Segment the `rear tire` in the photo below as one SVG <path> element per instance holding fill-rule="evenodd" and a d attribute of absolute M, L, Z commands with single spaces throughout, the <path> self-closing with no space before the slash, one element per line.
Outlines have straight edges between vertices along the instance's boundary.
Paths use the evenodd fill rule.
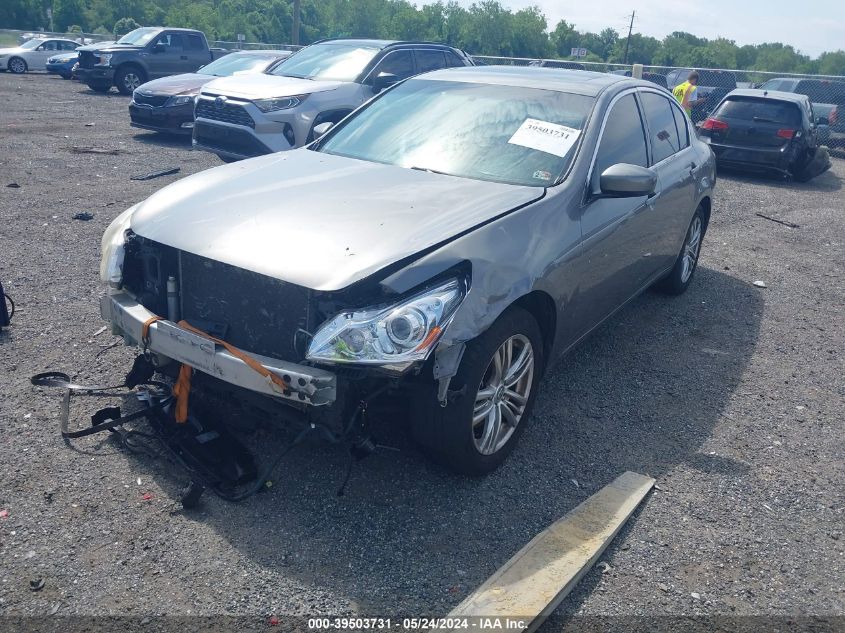
<path fill-rule="evenodd" d="M 655 284 L 656 289 L 666 294 L 673 295 L 683 294 L 689 286 L 693 278 L 700 255 L 701 244 L 706 230 L 706 224 L 703 210 L 700 205 L 696 210 L 687 232 L 680 252 L 672 270 L 668 275 Z"/>
<path fill-rule="evenodd" d="M 531 414 L 544 364 L 542 335 L 534 317 L 524 309 L 514 306 L 507 310 L 483 333 L 468 343 L 458 371 L 451 381 L 450 392 L 460 392 L 456 397 L 450 398 L 446 407 L 439 405 L 433 385 L 418 395 L 413 407 L 412 427 L 413 435 L 429 456 L 458 473 L 475 476 L 487 474 L 500 466 L 513 449 Z"/>
<path fill-rule="evenodd" d="M 28 68 L 27 64 L 25 60 L 19 57 L 13 57 L 8 61 L 7 66 L 9 71 L 15 74 L 22 74 L 27 72 Z"/>

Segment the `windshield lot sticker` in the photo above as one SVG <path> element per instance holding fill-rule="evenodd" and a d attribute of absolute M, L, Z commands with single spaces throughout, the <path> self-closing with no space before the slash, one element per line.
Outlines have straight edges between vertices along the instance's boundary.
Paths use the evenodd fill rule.
<path fill-rule="evenodd" d="M 548 171 L 538 170 L 533 173 L 533 178 L 538 179 L 549 181 L 552 177 L 552 174 Z"/>
<path fill-rule="evenodd" d="M 528 118 L 523 123 L 508 141 L 509 144 L 513 144 L 541 151 L 563 158 L 576 143 L 580 134 L 580 130 L 544 121 Z"/>

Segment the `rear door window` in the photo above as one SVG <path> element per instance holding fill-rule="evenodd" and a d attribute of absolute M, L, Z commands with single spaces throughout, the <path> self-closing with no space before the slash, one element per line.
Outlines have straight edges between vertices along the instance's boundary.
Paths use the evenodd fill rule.
<path fill-rule="evenodd" d="M 683 150 L 690 145 L 689 134 L 686 117 L 681 109 L 673 104 L 672 105 L 672 110 L 675 120 L 675 122 L 679 137 L 679 150 Z"/>
<path fill-rule="evenodd" d="M 750 122 L 769 123 L 798 128 L 801 122 L 801 114 L 797 105 L 789 102 L 770 99 L 758 99 L 732 98 L 723 102 L 714 116 L 718 118 L 738 119 Z"/>
<path fill-rule="evenodd" d="M 600 176 L 608 167 L 620 163 L 632 164 L 644 167 L 648 166 L 647 152 L 643 126 L 638 105 L 633 93 L 624 96 L 615 103 L 607 117 L 597 153 L 592 176 L 592 191 L 598 191 Z"/>
<path fill-rule="evenodd" d="M 673 155 L 679 151 L 680 147 L 679 139 L 671 104 L 667 98 L 652 92 L 642 92 L 640 94 L 645 112 L 653 155 L 653 163 L 658 163 Z"/>
<path fill-rule="evenodd" d="M 201 51 L 205 49 L 202 38 L 198 35 L 189 34 L 186 36 L 189 50 L 197 51 Z"/>
<path fill-rule="evenodd" d="M 445 55 L 446 57 L 448 67 L 461 67 L 466 65 L 463 59 L 462 59 L 456 54 L 452 51 L 446 51 Z"/>
<path fill-rule="evenodd" d="M 417 72 L 422 73 L 443 68 L 446 66 L 445 56 L 442 50 L 430 49 L 418 49 L 415 51 L 418 69 Z"/>

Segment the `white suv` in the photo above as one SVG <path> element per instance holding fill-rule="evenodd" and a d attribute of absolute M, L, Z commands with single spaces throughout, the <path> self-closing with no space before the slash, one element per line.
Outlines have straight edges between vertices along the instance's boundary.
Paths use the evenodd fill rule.
<path fill-rule="evenodd" d="M 336 39 L 315 43 L 299 51 L 262 74 L 221 78 L 206 84 L 196 100 L 193 147 L 215 153 L 226 162 L 303 146 L 314 139 L 314 127 L 322 123 L 336 123 L 380 91 L 410 76 L 442 68 L 473 65 L 472 59 L 460 50 L 442 44 L 351 39 Z"/>

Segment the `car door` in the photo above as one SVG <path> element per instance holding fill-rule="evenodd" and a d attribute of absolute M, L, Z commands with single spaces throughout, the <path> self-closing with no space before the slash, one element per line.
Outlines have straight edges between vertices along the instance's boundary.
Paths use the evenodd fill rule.
<path fill-rule="evenodd" d="M 183 35 L 183 41 L 185 45 L 185 49 L 183 53 L 185 58 L 181 72 L 194 72 L 211 61 L 211 56 L 205 42 L 199 34 L 188 33 Z"/>
<path fill-rule="evenodd" d="M 58 52 L 59 48 L 57 40 L 45 40 L 42 44 L 26 56 L 27 65 L 29 70 L 41 70 L 45 69 L 47 60 Z"/>
<path fill-rule="evenodd" d="M 648 154 L 644 126 L 634 89 L 615 97 L 602 123 L 602 130 L 593 159 L 581 214 L 581 223 L 583 254 L 579 274 L 581 284 L 572 308 L 574 312 L 573 320 L 584 333 L 603 320 L 640 290 L 653 269 L 652 250 L 654 211 L 647 196 L 624 198 L 602 196 L 599 185 L 601 173 L 613 165 L 622 163 L 648 167 Z"/>
<path fill-rule="evenodd" d="M 182 73 L 186 60 L 182 33 L 164 32 L 159 35 L 153 48 L 151 58 L 149 62 L 150 68 L 148 80 L 150 79 Z"/>
<path fill-rule="evenodd" d="M 641 89 L 639 95 L 645 119 L 650 149 L 650 167 L 657 173 L 658 181 L 654 196 L 649 199 L 650 214 L 653 219 L 649 226 L 653 266 L 652 274 L 670 268 L 678 255 L 693 209 L 695 193 L 695 176 L 701 166 L 697 164 L 694 150 L 690 145 L 689 128 L 685 117 L 674 99 L 649 89 Z"/>
<path fill-rule="evenodd" d="M 415 74 L 415 66 L 412 52 L 409 48 L 396 50 L 388 51 L 371 72 L 368 77 L 368 81 L 372 86 L 372 80 L 378 77 L 382 74 L 392 75 L 396 77 L 396 81 L 400 81 Z M 377 93 L 377 90 L 371 89 L 371 95 Z"/>

